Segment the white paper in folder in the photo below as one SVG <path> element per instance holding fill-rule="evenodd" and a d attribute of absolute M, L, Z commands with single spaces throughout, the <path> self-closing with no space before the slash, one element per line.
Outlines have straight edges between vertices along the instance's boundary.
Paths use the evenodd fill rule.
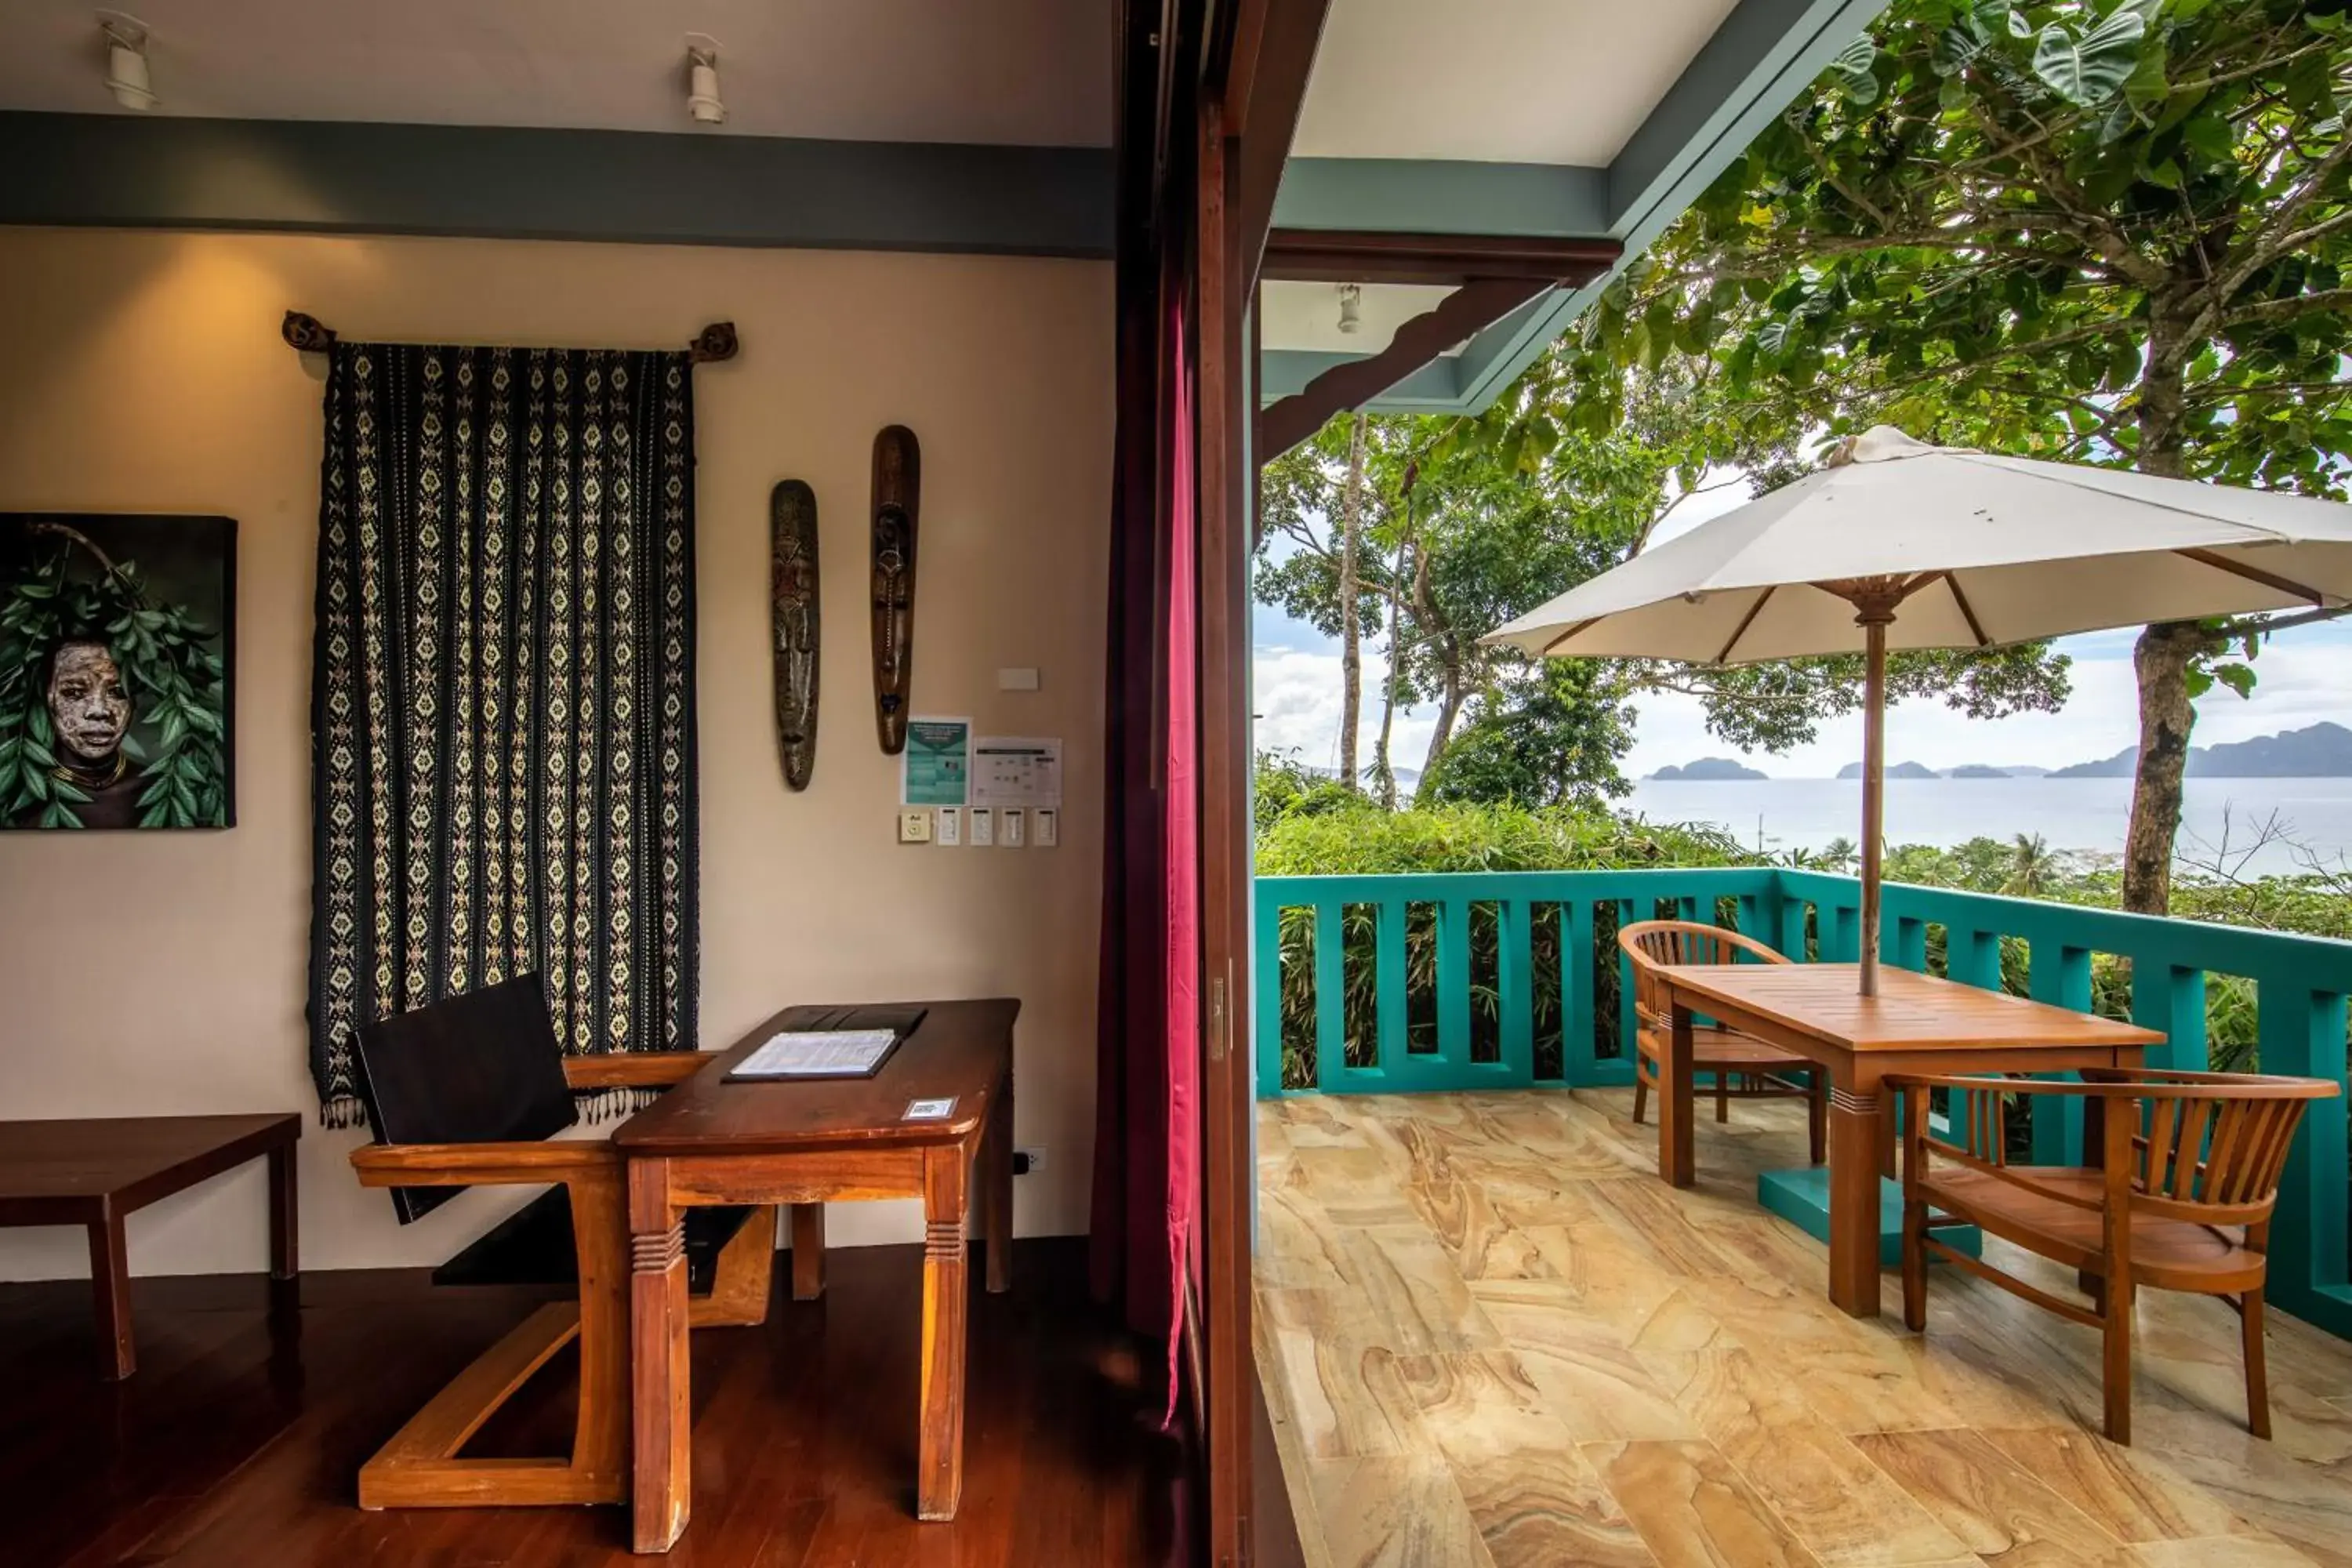
<path fill-rule="evenodd" d="M 834 1031 L 790 1031 L 778 1033 L 737 1064 L 728 1076 L 734 1078 L 856 1077 L 870 1074 L 892 1047 L 898 1037 L 890 1028 Z"/>

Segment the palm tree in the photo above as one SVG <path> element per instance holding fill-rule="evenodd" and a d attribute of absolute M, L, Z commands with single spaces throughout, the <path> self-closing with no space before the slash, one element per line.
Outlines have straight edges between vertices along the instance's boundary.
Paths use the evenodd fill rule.
<path fill-rule="evenodd" d="M 2020 832 L 2015 837 L 2002 891 L 2012 896 L 2038 899 L 2046 892 L 2056 873 L 2056 867 L 2043 837 Z"/>

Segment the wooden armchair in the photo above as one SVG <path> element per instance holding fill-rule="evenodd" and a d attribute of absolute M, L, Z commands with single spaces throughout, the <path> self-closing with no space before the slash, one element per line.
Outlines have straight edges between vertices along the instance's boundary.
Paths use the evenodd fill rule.
<path fill-rule="evenodd" d="M 2251 1431 L 2271 1436 L 2263 1334 L 2267 1234 L 2287 1152 L 2308 1101 L 2336 1095 L 2336 1084 L 2318 1079 L 2150 1069 L 2086 1069 L 2082 1083 L 1988 1077 L 1907 1076 L 1885 1080 L 1906 1092 L 1903 1279 L 1906 1323 L 1914 1331 L 1925 1329 L 1927 1256 L 1930 1252 L 2068 1319 L 2102 1330 L 2105 1436 L 2121 1445 L 2130 1442 L 2132 1305 L 2138 1285 L 2222 1297 L 2241 1317 Z M 2085 1145 L 2102 1155 L 2099 1167 L 2012 1167 L 2007 1160 L 2007 1105 L 2011 1094 L 2085 1100 Z M 1948 1225 L 1970 1225 L 2077 1270 L 2091 1300 L 2088 1307 L 2065 1300 L 1942 1244 L 1933 1232 Z M 1928 1091 L 1948 1090 L 1956 1118 L 1965 1117 L 1965 1143 L 1931 1135 Z"/>
<path fill-rule="evenodd" d="M 563 1058 L 537 975 L 527 975 L 370 1026 L 357 1032 L 360 1090 L 380 1142 L 351 1155 L 362 1184 L 391 1188 L 403 1224 L 415 1220 L 468 1185 L 542 1184 L 550 1189 L 436 1270 L 436 1284 L 529 1284 L 570 1287 L 572 1298 L 545 1304 L 458 1374 L 360 1469 L 361 1508 L 622 1503 L 628 1498 L 630 1256 L 623 1159 L 605 1141 L 554 1139 L 575 1122 L 574 1090 L 666 1087 L 685 1080 L 715 1058 L 698 1052 Z M 759 1324 L 766 1314 L 773 1258 L 774 1209 L 696 1209 L 687 1235 L 694 1324 Z M 572 1449 L 567 1458 L 459 1458 L 464 1444 L 547 1362 L 575 1338 L 579 1342 L 579 1397 Z"/>
<path fill-rule="evenodd" d="M 1728 929 L 1677 921 L 1651 921 L 1629 924 L 1619 930 L 1619 945 L 1631 960 L 1633 974 L 1637 1049 L 1633 1121 L 1643 1122 L 1649 1093 L 1657 1087 L 1664 1037 L 1673 1027 L 1653 972 L 1661 965 L 1731 963 L 1744 953 L 1761 963 L 1788 963 L 1788 958 L 1763 943 Z M 1811 1162 L 1821 1165 L 1825 1154 L 1827 1082 L 1822 1069 L 1812 1062 L 1719 1025 L 1694 1028 L 1694 1077 L 1713 1076 L 1717 1121 L 1728 1121 L 1728 1101 L 1734 1098 L 1802 1098 L 1808 1102 Z"/>

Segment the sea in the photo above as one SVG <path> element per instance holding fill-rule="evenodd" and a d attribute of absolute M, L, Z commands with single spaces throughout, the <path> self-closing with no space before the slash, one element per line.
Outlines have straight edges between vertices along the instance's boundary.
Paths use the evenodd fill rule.
<path fill-rule="evenodd" d="M 1998 779 L 1889 779 L 1885 785 L 1886 841 L 1950 847 L 1979 836 L 2008 842 L 2021 833 L 2039 835 L 2050 848 L 2119 858 L 2124 846 L 2132 792 L 2130 779 L 2012 777 Z M 2212 863 L 2241 876 L 2296 872 L 2313 856 L 2332 870 L 2352 869 L 2352 778 L 2190 778 L 2185 782 L 2183 820 L 2175 852 L 2187 864 Z M 1656 822 L 1700 822 L 1717 825 L 1750 847 L 1775 852 L 1825 848 L 1833 839 L 1860 837 L 1861 786 L 1857 780 L 1777 778 L 1759 781 L 1640 781 L 1622 805 Z"/>

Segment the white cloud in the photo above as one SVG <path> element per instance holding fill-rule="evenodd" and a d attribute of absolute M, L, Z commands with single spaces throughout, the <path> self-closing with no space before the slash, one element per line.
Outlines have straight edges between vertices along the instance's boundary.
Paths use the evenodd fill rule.
<path fill-rule="evenodd" d="M 1342 661 L 1339 654 L 1261 643 L 1255 650 L 1253 710 L 1256 717 L 1255 742 L 1259 751 L 1297 752 L 1299 761 L 1312 767 L 1337 768 L 1342 700 Z M 1362 662 L 1363 698 L 1360 716 L 1360 764 L 1369 767 L 1381 720 L 1381 689 L 1387 667 L 1377 652 L 1368 652 Z M 1434 712 L 1401 710 L 1394 721 L 1391 751 L 1396 766 L 1420 768 L 1434 728 Z"/>

